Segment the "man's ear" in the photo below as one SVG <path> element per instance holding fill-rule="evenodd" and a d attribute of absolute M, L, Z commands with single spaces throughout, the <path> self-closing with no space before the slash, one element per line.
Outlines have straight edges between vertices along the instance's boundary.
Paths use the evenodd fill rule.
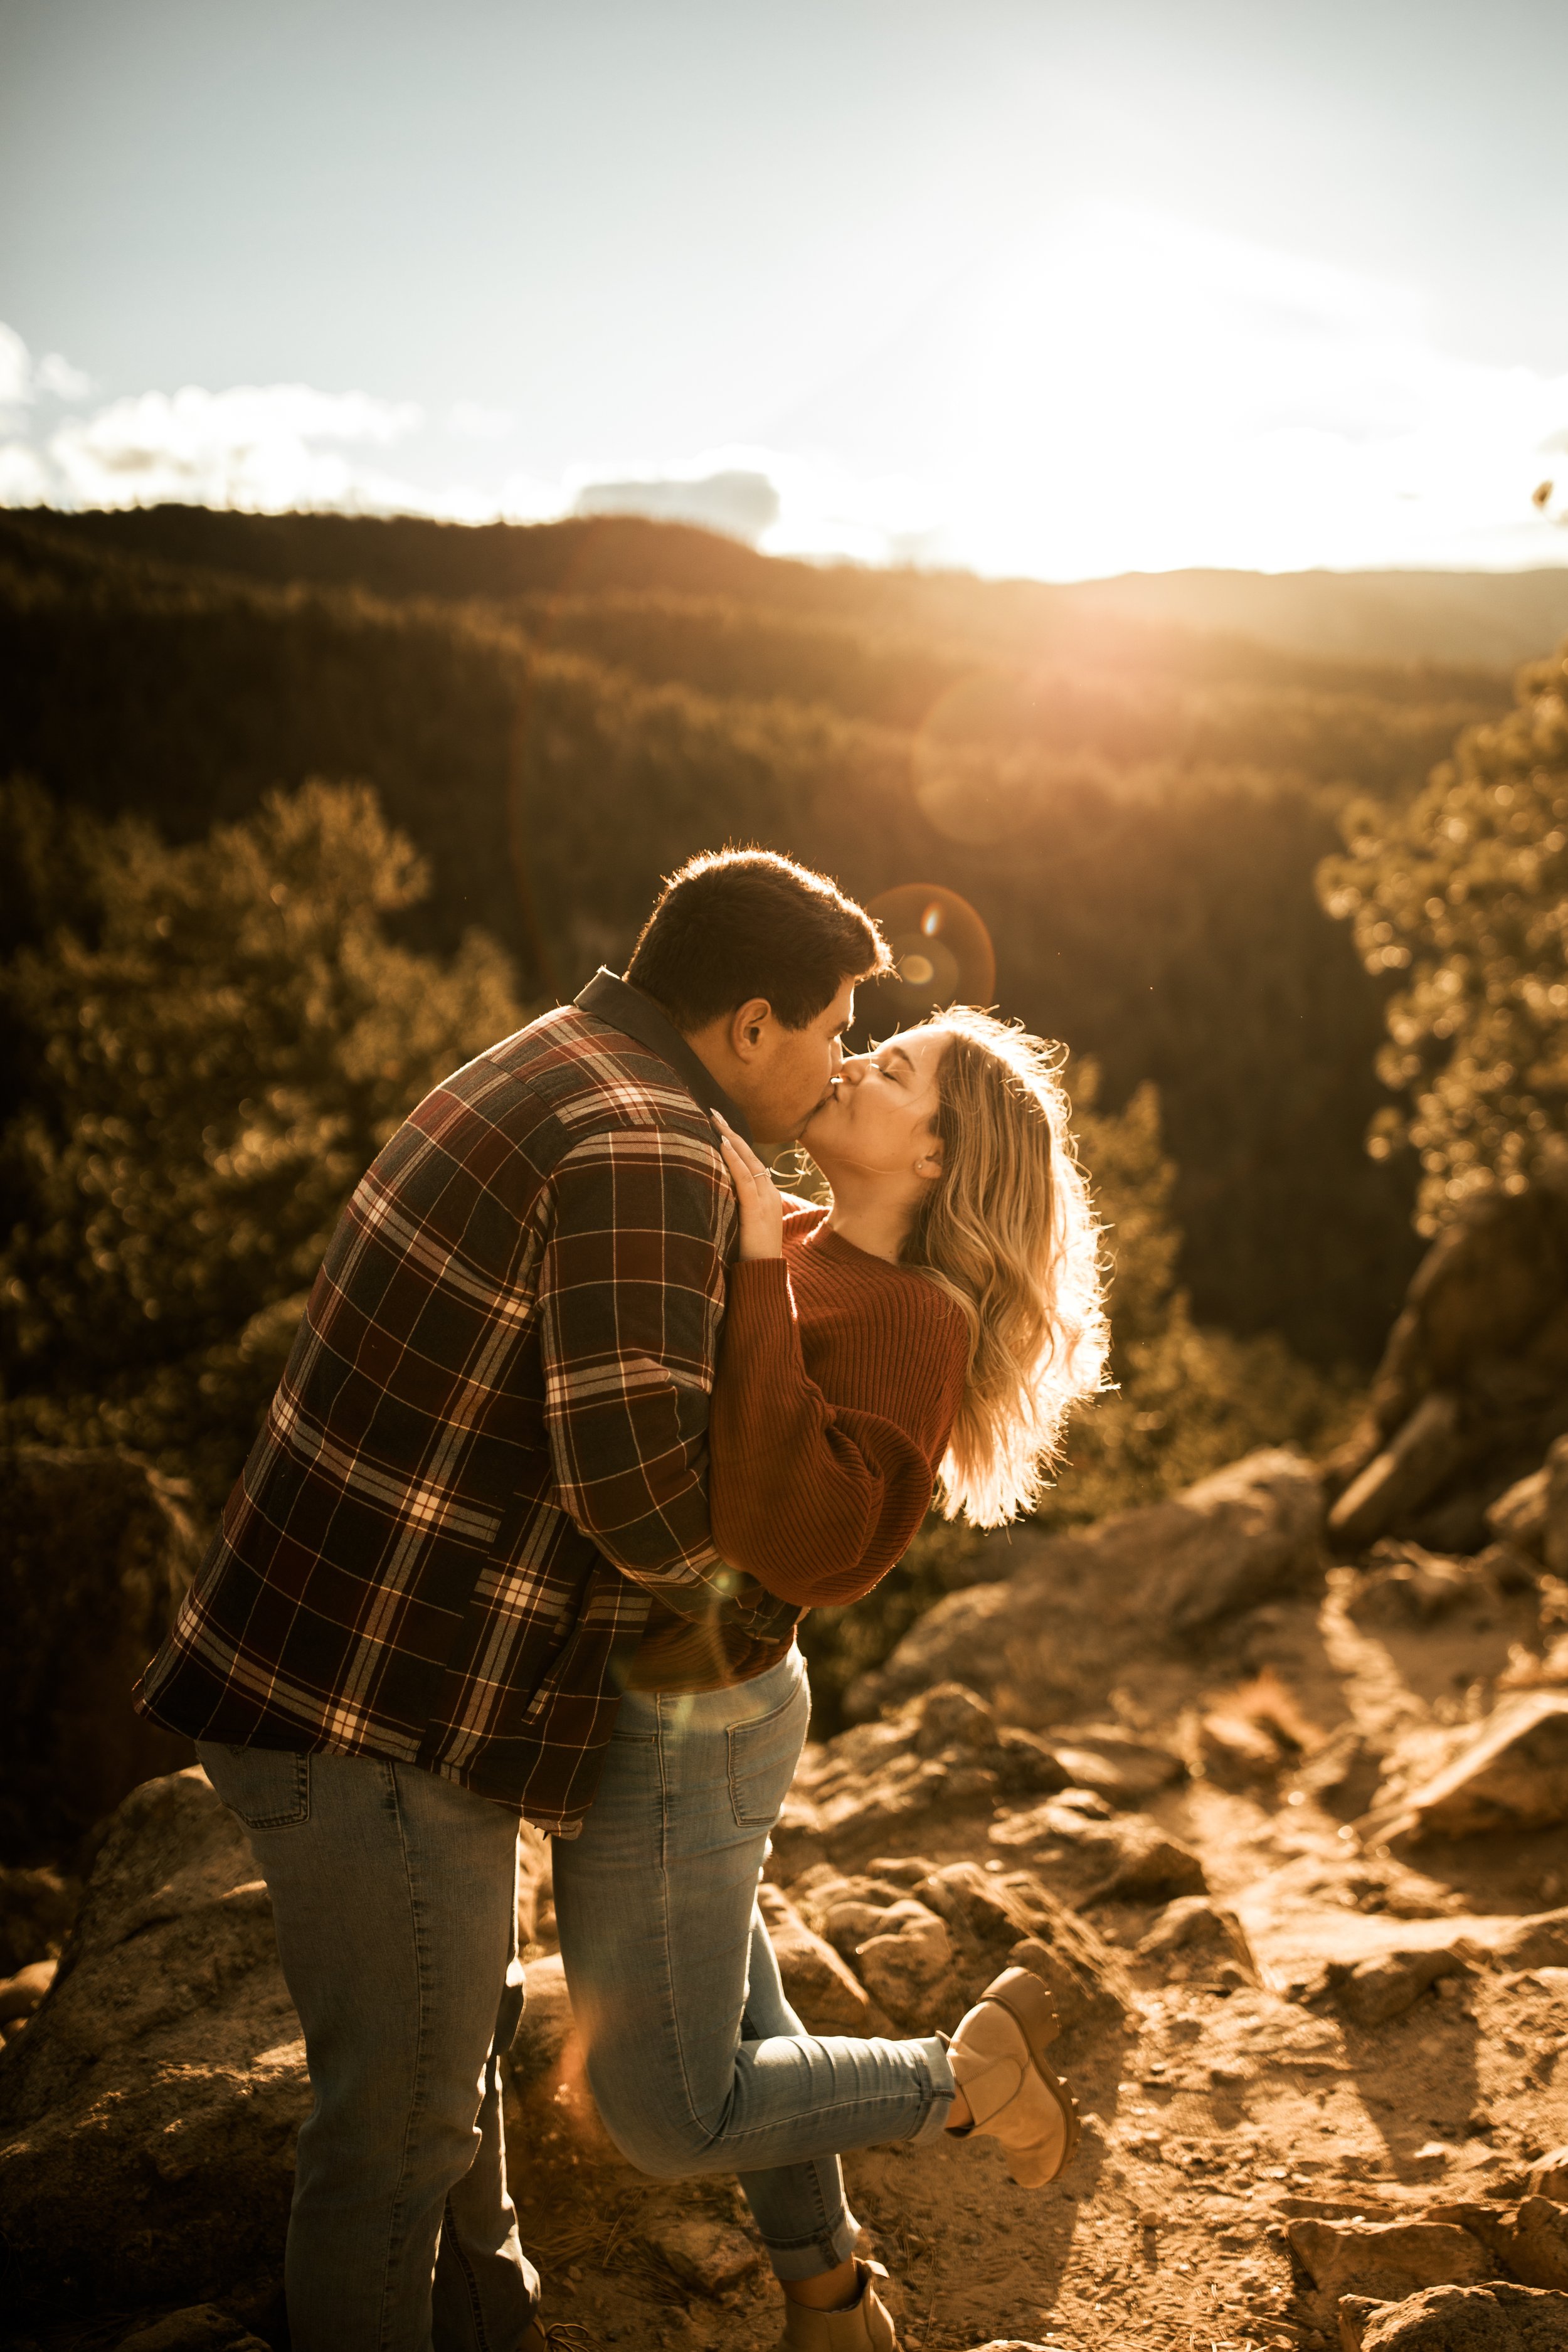
<path fill-rule="evenodd" d="M 737 1008 L 731 1017 L 729 1040 L 731 1049 L 740 1059 L 749 1061 L 754 1059 L 762 1049 L 768 1027 L 773 1017 L 770 1001 L 760 998 L 747 1001 Z"/>

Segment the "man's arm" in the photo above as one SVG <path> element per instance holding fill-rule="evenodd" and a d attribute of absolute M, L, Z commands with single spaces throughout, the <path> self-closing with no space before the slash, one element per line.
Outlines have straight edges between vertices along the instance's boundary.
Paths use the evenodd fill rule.
<path fill-rule="evenodd" d="M 718 1559 L 711 1539 L 707 1493 L 709 1405 L 724 1295 L 725 1251 L 734 1213 L 732 1193 L 716 1150 L 679 1131 L 648 1127 L 595 1134 L 572 1149 L 553 1171 L 553 1223 L 541 1271 L 540 1299 L 546 1417 L 561 1506 L 613 1564 L 679 1612 L 737 1601 L 733 1575 Z"/>

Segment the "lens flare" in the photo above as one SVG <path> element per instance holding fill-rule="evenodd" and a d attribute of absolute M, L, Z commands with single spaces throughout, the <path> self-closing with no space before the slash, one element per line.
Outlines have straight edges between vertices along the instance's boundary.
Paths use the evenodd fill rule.
<path fill-rule="evenodd" d="M 872 1028 L 917 1021 L 933 1010 L 959 1002 L 987 1005 L 993 1001 L 995 980 L 995 955 L 984 921 L 964 898 L 944 887 L 912 883 L 886 892 L 869 901 L 868 910 L 880 925 L 895 962 L 896 973 L 863 992 L 865 1015 Z"/>

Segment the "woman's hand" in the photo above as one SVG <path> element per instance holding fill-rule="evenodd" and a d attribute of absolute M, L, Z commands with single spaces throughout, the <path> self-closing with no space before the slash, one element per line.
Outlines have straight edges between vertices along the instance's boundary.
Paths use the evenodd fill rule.
<path fill-rule="evenodd" d="M 744 1260 L 777 1258 L 783 1255 L 784 1202 L 762 1160 L 717 1111 L 711 1113 L 719 1133 L 720 1150 L 734 1186 L 740 1214 L 740 1257 Z"/>

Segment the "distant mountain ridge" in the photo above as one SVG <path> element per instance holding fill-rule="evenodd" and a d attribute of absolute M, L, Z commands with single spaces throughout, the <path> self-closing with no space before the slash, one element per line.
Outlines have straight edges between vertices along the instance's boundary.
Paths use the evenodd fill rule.
<path fill-rule="evenodd" d="M 270 581 L 363 587 L 382 595 L 498 599 L 647 592 L 724 597 L 738 603 L 985 643 L 988 649 L 1021 652 L 1032 638 L 1110 619 L 1137 629 L 1244 636 L 1261 646 L 1312 658 L 1384 663 L 1433 662 L 1505 669 L 1549 649 L 1568 634 L 1568 561 L 1519 572 L 1410 571 L 1264 573 L 1215 569 L 1132 574 L 1065 584 L 806 562 L 768 556 L 698 527 L 621 515 L 537 525 L 439 523 L 421 518 L 300 514 L 264 516 L 169 506 L 121 511 L 34 514 L 53 531 L 101 551 Z"/>
<path fill-rule="evenodd" d="M 1280 574 L 1198 570 L 1153 574 L 1136 573 L 1074 584 L 1068 592 L 1080 607 L 1134 620 L 1246 635 L 1259 642 L 1313 656 L 1510 665 L 1541 655 L 1568 634 L 1568 562 L 1519 572 L 1388 571 L 1346 573 L 1318 571 Z"/>

